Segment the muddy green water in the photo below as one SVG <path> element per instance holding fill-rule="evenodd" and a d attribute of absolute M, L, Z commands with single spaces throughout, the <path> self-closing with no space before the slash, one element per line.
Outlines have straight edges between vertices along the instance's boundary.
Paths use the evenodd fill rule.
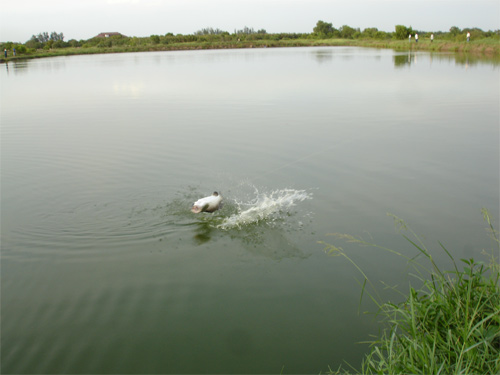
<path fill-rule="evenodd" d="M 358 312 L 361 275 L 342 257 L 327 257 L 318 241 L 335 242 L 327 233 L 349 233 L 414 256 L 417 252 L 395 232 L 389 212 L 405 219 L 435 252 L 436 261 L 445 263 L 438 239 L 458 258 L 481 258 L 481 250 L 491 248 L 479 210 L 484 206 L 499 218 L 499 66 L 445 54 L 409 53 L 357 48 L 292 48 L 280 49 L 170 52 L 63 57 L 1 64 L 1 373 L 34 373 L 281 373 L 318 373 L 347 361 L 357 367 L 368 347 L 360 343 L 379 330 L 375 318 Z M 407 285 L 406 262 L 377 250 L 340 244 L 376 284 Z M 213 215 L 190 213 L 192 202 L 216 190 L 224 196 L 224 207 Z M 397 295 L 381 290 L 382 297 L 397 301 Z M 366 299 L 360 311 L 376 310 Z"/>

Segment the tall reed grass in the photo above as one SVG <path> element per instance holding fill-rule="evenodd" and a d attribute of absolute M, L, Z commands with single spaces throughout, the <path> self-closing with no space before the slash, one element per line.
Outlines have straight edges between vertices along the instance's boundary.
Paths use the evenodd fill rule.
<path fill-rule="evenodd" d="M 485 263 L 472 258 L 460 260 L 459 265 L 449 251 L 440 243 L 440 247 L 450 259 L 450 270 L 442 270 L 435 262 L 430 251 L 419 237 L 406 224 L 403 220 L 393 216 L 396 225 L 402 232 L 405 239 L 428 261 L 428 265 L 390 249 L 364 241 L 349 235 L 333 234 L 336 238 L 362 245 L 372 246 L 407 259 L 420 286 L 416 288 L 410 285 L 402 303 L 381 302 L 372 283 L 363 271 L 345 252 L 342 248 L 322 242 L 325 246 L 325 251 L 331 255 L 344 256 L 364 277 L 361 295 L 366 294 L 378 305 L 378 314 L 384 327 L 381 336 L 369 342 L 371 348 L 361 363 L 361 373 L 366 374 L 500 374 L 500 266 L 498 258 L 500 251 L 499 237 L 488 210 L 482 209 L 483 217 L 487 223 L 493 246 L 490 253 L 484 253 L 489 261 Z M 341 367 L 335 371 L 330 370 L 331 374 L 359 372 L 352 367 L 348 370 Z"/>

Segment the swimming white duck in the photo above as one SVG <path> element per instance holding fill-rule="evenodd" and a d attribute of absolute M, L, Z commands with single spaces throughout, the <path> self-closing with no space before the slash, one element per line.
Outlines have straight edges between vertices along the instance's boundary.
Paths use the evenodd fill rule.
<path fill-rule="evenodd" d="M 221 205 L 222 199 L 218 192 L 214 192 L 211 196 L 205 197 L 200 199 L 196 201 L 191 209 L 193 213 L 207 212 L 211 213 L 219 209 Z"/>

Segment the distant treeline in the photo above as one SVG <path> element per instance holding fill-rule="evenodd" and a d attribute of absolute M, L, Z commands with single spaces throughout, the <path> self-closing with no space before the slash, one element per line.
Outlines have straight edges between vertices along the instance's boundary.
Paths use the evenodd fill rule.
<path fill-rule="evenodd" d="M 414 29 L 410 26 L 396 25 L 394 32 L 388 32 L 380 31 L 376 28 L 366 28 L 361 31 L 360 28 L 354 28 L 347 25 L 344 25 L 337 29 L 333 27 L 332 23 L 328 23 L 323 21 L 318 21 L 310 37 L 323 38 L 361 39 L 376 39 L 385 40 L 390 39 L 403 40 L 416 33 L 423 38 L 428 37 L 433 34 L 435 39 L 439 39 L 456 42 L 465 40 L 467 33 L 470 33 L 472 39 L 496 38 L 500 40 L 500 30 L 491 31 L 484 31 L 478 28 L 467 28 L 461 29 L 455 26 L 451 27 L 448 32 L 438 31 L 423 31 Z"/>
<path fill-rule="evenodd" d="M 394 32 L 381 31 L 374 27 L 365 29 L 355 28 L 346 25 L 336 28 L 330 23 L 319 20 L 311 33 L 267 33 L 265 29 L 257 30 L 245 26 L 242 30 L 235 30 L 231 33 L 217 28 L 207 27 L 187 35 L 168 33 L 164 35 L 152 35 L 148 37 L 131 37 L 116 33 L 103 34 L 86 40 L 71 39 L 65 42 L 63 33 L 51 32 L 53 33 L 44 32 L 33 36 L 26 43 L 6 42 L 0 43 L 1 50 L 15 51 L 19 55 L 34 53 L 40 50 L 46 50 L 59 49 L 71 47 L 76 48 L 96 48 L 129 47 L 144 47 L 150 45 L 165 45 L 183 43 L 211 43 L 265 41 L 276 41 L 300 39 L 361 39 L 384 40 L 401 40 L 409 37 L 408 35 L 418 33 L 421 41 L 433 34 L 435 40 L 440 40 L 453 42 L 466 41 L 466 33 L 470 33 L 471 40 L 490 39 L 500 40 L 500 30 L 490 31 L 484 31 L 478 28 L 469 28 L 461 29 L 455 26 L 451 27 L 448 32 L 436 31 L 435 32 L 415 30 L 410 26 L 396 25 Z"/>

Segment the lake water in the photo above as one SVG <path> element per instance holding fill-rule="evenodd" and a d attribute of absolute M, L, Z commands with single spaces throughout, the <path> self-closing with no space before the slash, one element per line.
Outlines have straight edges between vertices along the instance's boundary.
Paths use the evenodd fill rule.
<path fill-rule="evenodd" d="M 447 263 L 437 241 L 441 241 L 455 257 L 483 259 L 481 251 L 492 249 L 480 211 L 483 206 L 499 219 L 499 65 L 452 55 L 340 47 L 136 53 L 49 58 L 1 65 L 1 243 L 2 373 L 281 373 L 316 373 L 338 367 L 344 360 L 357 367 L 368 347 L 362 343 L 378 332 L 377 318 L 363 313 L 377 309 L 366 297 L 359 307 L 361 274 L 344 258 L 327 256 L 320 241 L 338 244 L 380 289 L 381 299 L 399 300 L 380 282 L 405 287 L 410 280 L 405 260 L 379 250 L 341 243 L 328 233 L 348 233 L 415 257 L 417 251 L 397 233 L 388 212 L 402 218 L 424 239 L 438 262 Z M 224 198 L 224 208 L 213 214 L 191 214 L 193 201 L 218 190 Z"/>

